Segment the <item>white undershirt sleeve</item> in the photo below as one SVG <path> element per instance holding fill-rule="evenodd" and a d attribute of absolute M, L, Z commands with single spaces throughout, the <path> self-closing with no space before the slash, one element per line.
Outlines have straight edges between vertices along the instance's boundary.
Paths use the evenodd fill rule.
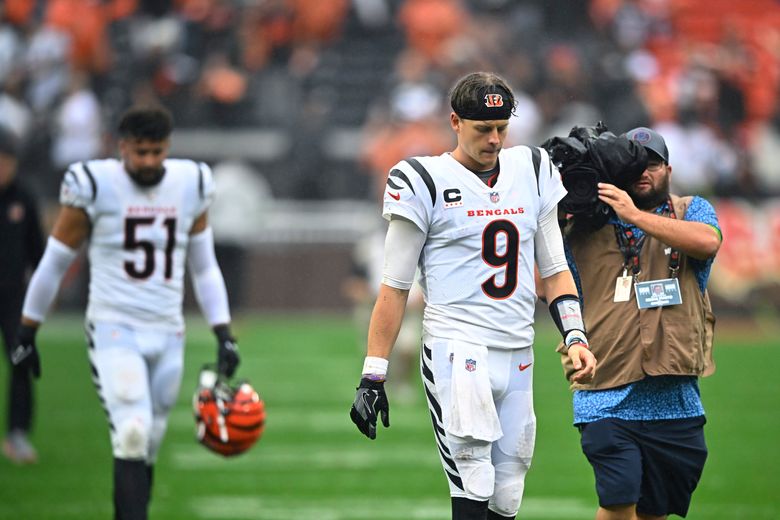
<path fill-rule="evenodd" d="M 534 239 L 536 261 L 542 278 L 546 278 L 553 275 L 568 269 L 568 265 L 565 254 L 561 232 L 557 220 L 557 206 L 539 219 L 538 226 Z"/>
<path fill-rule="evenodd" d="M 394 215 L 390 221 L 385 241 L 383 276 L 382 283 L 391 287 L 404 290 L 408 290 L 412 287 L 418 262 L 427 236 L 418 226 L 409 220 Z"/>
<path fill-rule="evenodd" d="M 25 297 L 22 313 L 24 317 L 39 322 L 43 322 L 58 292 L 61 281 L 65 273 L 77 255 L 77 251 L 53 237 L 49 237 L 45 251 L 30 281 Z"/>
<path fill-rule="evenodd" d="M 223 277 L 215 256 L 213 234 L 211 227 L 202 232 L 190 237 L 188 255 L 188 264 L 196 298 L 207 321 L 211 326 L 230 323 L 231 320 L 227 293 Z"/>

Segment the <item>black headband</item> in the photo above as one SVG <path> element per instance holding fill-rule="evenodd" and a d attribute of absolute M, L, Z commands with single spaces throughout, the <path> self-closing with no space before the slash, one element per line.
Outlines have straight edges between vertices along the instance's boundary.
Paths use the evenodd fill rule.
<path fill-rule="evenodd" d="M 513 97 L 510 92 L 501 86 L 497 85 L 489 85 L 478 89 L 477 104 L 459 109 L 452 106 L 454 112 L 462 119 L 477 120 L 505 120 L 510 119 L 514 110 L 512 101 Z"/>

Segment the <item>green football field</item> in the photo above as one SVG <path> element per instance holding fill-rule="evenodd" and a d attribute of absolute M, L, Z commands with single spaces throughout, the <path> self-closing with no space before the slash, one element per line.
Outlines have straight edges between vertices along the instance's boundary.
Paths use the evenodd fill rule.
<path fill-rule="evenodd" d="M 178 404 L 173 412 L 156 469 L 151 514 L 152 519 L 364 520 L 449 519 L 447 487 L 433 442 L 427 408 L 421 395 L 414 400 L 396 400 L 390 388 L 391 429 L 381 429 L 373 443 L 359 434 L 347 417 L 362 363 L 348 316 L 244 316 L 235 325 L 244 360 L 239 374 L 249 377 L 267 404 L 267 426 L 263 438 L 249 453 L 225 461 L 196 443 L 190 403 L 199 366 L 214 358 L 215 344 L 200 317 L 191 317 L 188 332 L 186 371 Z M 105 417 L 93 388 L 82 337 L 81 316 L 55 315 L 39 334 L 44 377 L 37 386 L 38 414 L 33 438 L 41 456 L 38 465 L 18 467 L 0 459 L 0 519 L 111 519 L 111 455 Z M 708 416 L 707 436 L 711 454 L 688 518 L 695 520 L 775 520 L 780 518 L 780 403 L 780 384 L 774 362 L 780 355 L 777 339 L 755 340 L 751 332 L 740 334 L 727 331 L 716 339 L 717 374 L 701 383 Z M 538 422 L 537 449 L 519 519 L 592 519 L 596 506 L 591 471 L 579 448 L 578 434 L 570 425 L 570 396 L 553 349 L 557 338 L 544 322 L 536 345 L 535 400 Z M 7 368 L 2 364 L 0 381 L 7 386 Z"/>

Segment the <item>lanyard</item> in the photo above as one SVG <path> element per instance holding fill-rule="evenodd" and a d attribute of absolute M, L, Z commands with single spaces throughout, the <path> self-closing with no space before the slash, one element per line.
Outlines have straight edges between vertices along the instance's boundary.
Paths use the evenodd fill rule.
<path fill-rule="evenodd" d="M 631 229 L 625 228 L 619 225 L 613 225 L 615 232 L 618 246 L 624 258 L 624 269 L 627 271 L 630 267 L 633 277 L 636 277 L 641 271 L 639 256 L 645 239 L 647 235 L 645 233 L 641 238 L 637 239 L 635 234 Z M 680 258 L 680 254 L 678 250 L 671 248 L 669 256 L 669 269 L 671 278 L 676 278 L 679 268 Z M 669 218 L 676 219 L 676 214 L 670 197 L 667 200 Z"/>
<path fill-rule="evenodd" d="M 680 254 L 677 249 L 671 248 L 670 252 L 669 261 L 669 269 L 671 278 L 676 278 L 679 269 L 680 259 Z M 671 198 L 668 198 L 669 218 L 673 219 L 677 219 L 674 207 L 672 203 Z"/>
<path fill-rule="evenodd" d="M 633 277 L 636 277 L 641 271 L 639 255 L 646 236 L 645 234 L 638 240 L 635 234 L 629 229 L 624 228 L 619 225 L 613 225 L 615 232 L 618 246 L 624 258 L 624 270 L 631 269 Z"/>

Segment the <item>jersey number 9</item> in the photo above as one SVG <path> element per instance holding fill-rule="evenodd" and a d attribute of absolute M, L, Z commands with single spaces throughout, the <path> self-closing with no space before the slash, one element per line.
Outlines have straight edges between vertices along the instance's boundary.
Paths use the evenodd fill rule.
<path fill-rule="evenodd" d="M 483 292 L 490 298 L 500 300 L 508 298 L 514 293 L 518 283 L 519 251 L 519 232 L 517 228 L 510 220 L 494 220 L 487 225 L 483 231 L 482 238 L 482 257 L 485 262 L 492 267 L 505 269 L 503 284 L 498 285 L 496 281 L 498 274 L 493 275 L 481 284 Z M 506 246 L 503 252 L 499 254 L 497 236 L 502 233 L 506 238 Z"/>

